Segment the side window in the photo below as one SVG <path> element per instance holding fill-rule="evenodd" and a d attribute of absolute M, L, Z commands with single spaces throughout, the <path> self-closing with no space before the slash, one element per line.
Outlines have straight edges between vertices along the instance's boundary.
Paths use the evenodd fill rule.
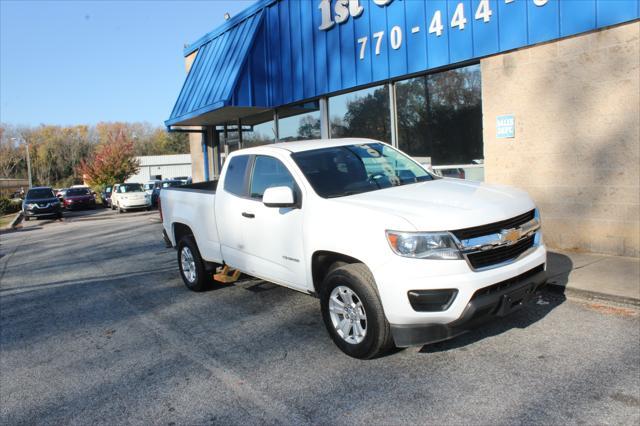
<path fill-rule="evenodd" d="M 247 155 L 232 157 L 227 167 L 224 185 L 224 190 L 233 194 L 240 196 L 245 196 L 245 179 L 249 156 Z"/>
<path fill-rule="evenodd" d="M 255 160 L 253 172 L 251 180 L 250 190 L 251 198 L 261 199 L 266 189 L 272 187 L 285 186 L 290 188 L 295 191 L 296 187 L 294 179 L 284 165 L 276 158 L 265 156 L 257 156 Z"/>

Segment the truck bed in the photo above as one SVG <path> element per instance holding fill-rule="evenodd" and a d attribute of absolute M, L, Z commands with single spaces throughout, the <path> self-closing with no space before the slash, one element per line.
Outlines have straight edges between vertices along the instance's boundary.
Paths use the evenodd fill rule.
<path fill-rule="evenodd" d="M 215 196 L 218 180 L 185 185 L 178 187 L 163 188 L 160 192 L 160 196 L 164 228 L 174 247 L 180 241 L 176 241 L 174 230 L 176 226 L 187 226 L 195 239 L 203 259 L 210 262 L 221 263 L 222 259 L 214 210 Z"/>
<path fill-rule="evenodd" d="M 177 187 L 173 187 L 162 189 L 165 190 L 192 191 L 215 193 L 217 188 L 218 180 L 215 180 L 195 183 L 184 185 Z"/>

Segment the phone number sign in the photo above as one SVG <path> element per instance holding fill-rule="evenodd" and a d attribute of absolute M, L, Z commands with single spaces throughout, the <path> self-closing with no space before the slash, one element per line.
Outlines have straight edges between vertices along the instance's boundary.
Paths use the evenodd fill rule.
<path fill-rule="evenodd" d="M 344 43 L 353 35 L 353 47 L 334 47 L 341 52 L 345 50 L 356 54 L 356 66 L 357 80 L 369 80 L 374 81 L 460 62 L 588 31 L 598 28 L 637 19 L 640 13 L 640 0 L 317 0 L 317 11 L 316 30 L 325 33 L 340 32 L 339 42 Z"/>

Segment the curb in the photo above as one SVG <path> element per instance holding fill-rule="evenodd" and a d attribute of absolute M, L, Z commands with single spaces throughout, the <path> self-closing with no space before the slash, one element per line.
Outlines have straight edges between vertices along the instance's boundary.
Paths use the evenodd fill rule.
<path fill-rule="evenodd" d="M 546 289 L 554 293 L 567 295 L 590 300 L 597 300 L 618 303 L 640 307 L 640 299 L 597 292 L 569 287 L 564 286 L 547 282 L 543 289 Z"/>
<path fill-rule="evenodd" d="M 10 230 L 11 229 L 15 229 L 15 228 L 22 220 L 22 211 L 18 212 L 12 221 L 9 225 Z"/>

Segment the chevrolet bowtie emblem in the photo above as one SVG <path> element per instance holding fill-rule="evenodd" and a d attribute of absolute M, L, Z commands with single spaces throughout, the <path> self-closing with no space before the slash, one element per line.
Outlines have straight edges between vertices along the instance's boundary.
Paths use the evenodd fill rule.
<path fill-rule="evenodd" d="M 521 233 L 519 229 L 513 228 L 514 229 L 502 230 L 500 233 L 501 237 L 501 241 L 505 243 L 513 243 L 519 240 L 521 236 Z"/>

